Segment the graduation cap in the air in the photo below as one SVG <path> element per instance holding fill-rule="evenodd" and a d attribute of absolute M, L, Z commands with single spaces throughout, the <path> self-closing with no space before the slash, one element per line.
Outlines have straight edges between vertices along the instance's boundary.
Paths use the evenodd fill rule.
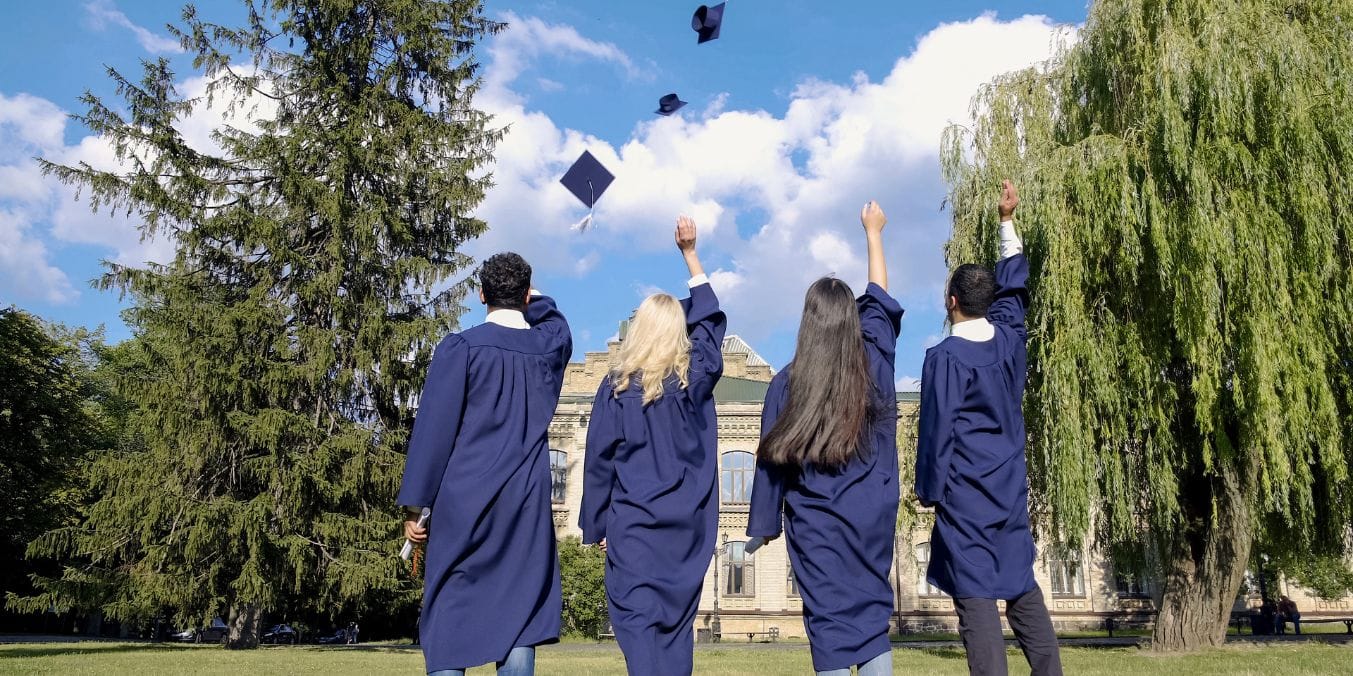
<path fill-rule="evenodd" d="M 670 115 L 678 110 L 688 103 L 679 99 L 676 93 L 670 93 L 659 98 L 659 106 L 655 113 L 666 116 Z"/>
<path fill-rule="evenodd" d="M 615 178 L 589 151 L 584 151 L 575 163 L 569 168 L 560 181 L 567 189 L 585 205 L 589 207 L 589 214 L 573 226 L 574 230 L 584 231 L 590 226 L 595 204 Z"/>
<path fill-rule="evenodd" d="M 726 2 L 710 7 L 702 4 L 695 12 L 692 18 L 692 28 L 699 34 L 698 45 L 719 38 L 723 14 Z"/>

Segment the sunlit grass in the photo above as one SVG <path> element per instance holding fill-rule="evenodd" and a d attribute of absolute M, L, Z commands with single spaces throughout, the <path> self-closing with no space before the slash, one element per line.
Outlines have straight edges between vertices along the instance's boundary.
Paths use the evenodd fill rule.
<path fill-rule="evenodd" d="M 280 646 L 248 651 L 227 651 L 219 647 L 133 643 L 85 642 L 0 645 L 0 674 L 133 674 L 137 676 L 158 676 L 164 674 L 318 674 L 425 673 L 422 657 L 416 648 L 400 646 L 321 647 L 317 646 Z M 1298 641 L 1256 645 L 1239 645 L 1189 655 L 1160 655 L 1136 648 L 1063 648 L 1065 673 L 1122 676 L 1129 674 L 1255 676 L 1310 674 L 1353 674 L 1353 645 Z M 694 655 L 696 674 L 811 674 L 811 660 L 806 645 L 724 645 L 699 647 Z M 550 675 L 624 674 L 623 658 L 613 643 L 601 644 L 572 643 L 539 649 L 537 674 Z M 893 651 L 896 674 L 967 674 L 963 651 L 957 648 L 898 648 Z M 1009 653 L 1011 674 L 1029 673 L 1021 655 L 1013 649 Z M 471 674 L 492 674 L 493 668 L 472 669 Z"/>

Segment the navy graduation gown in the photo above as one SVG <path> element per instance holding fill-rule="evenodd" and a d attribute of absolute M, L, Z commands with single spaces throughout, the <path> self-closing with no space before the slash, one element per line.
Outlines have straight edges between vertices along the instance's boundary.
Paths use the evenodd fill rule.
<path fill-rule="evenodd" d="M 750 503 L 748 536 L 778 536 L 783 522 L 791 564 L 798 581 L 814 667 L 818 672 L 859 665 L 889 650 L 889 628 L 894 599 L 888 575 L 892 567 L 899 496 L 896 439 L 895 351 L 903 309 L 883 288 L 871 283 L 857 302 L 872 377 L 878 397 L 879 412 L 869 432 L 870 445 L 844 467 L 834 471 L 776 466 L 758 460 Z M 772 380 L 762 413 L 762 437 L 768 434 L 787 402 L 790 365 Z"/>
<path fill-rule="evenodd" d="M 403 506 L 432 506 L 425 570 L 424 604 L 419 632 L 428 672 L 463 668 L 504 660 L 512 648 L 557 641 L 560 627 L 561 606 L 558 558 L 552 519 L 547 431 L 555 411 L 572 347 L 569 326 L 550 297 L 533 296 L 524 314 L 530 329 L 516 329 L 488 323 L 446 337 L 436 348 L 415 421 L 398 502 Z"/>
<path fill-rule="evenodd" d="M 1013 599 L 1035 588 L 1033 568 L 1035 549 L 1029 525 L 1027 472 L 1024 452 L 1026 437 L 1021 406 L 1027 372 L 1025 313 L 1028 303 L 1028 260 L 1021 254 L 1000 261 L 996 268 L 997 294 L 987 316 L 996 331 L 992 340 L 977 342 L 951 336 L 928 350 L 924 361 L 915 490 L 922 502 L 935 505 L 936 519 L 932 534 L 928 580 L 951 597 Z"/>
<path fill-rule="evenodd" d="M 717 470 L 717 427 L 713 390 L 723 370 L 721 350 L 727 320 L 709 283 L 691 288 L 691 297 L 683 302 L 692 346 L 688 386 L 683 390 L 675 376 L 667 380 L 662 397 L 645 406 L 637 382 L 616 396 L 610 378 L 604 379 L 597 393 L 588 430 L 584 486 L 579 521 L 585 543 L 608 540 L 605 581 L 611 623 L 631 674 L 690 674 L 692 670 L 693 626 L 703 582 L 713 553 L 718 505 L 715 489 Z"/>

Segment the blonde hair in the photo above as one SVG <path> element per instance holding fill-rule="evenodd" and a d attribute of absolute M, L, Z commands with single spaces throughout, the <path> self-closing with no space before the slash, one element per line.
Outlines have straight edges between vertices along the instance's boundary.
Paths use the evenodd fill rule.
<path fill-rule="evenodd" d="M 684 389 L 688 384 L 691 344 L 687 332 L 685 312 L 679 302 L 669 294 L 650 295 L 640 305 L 631 321 L 618 353 L 618 362 L 610 372 L 614 390 L 617 395 L 630 387 L 638 375 L 643 392 L 643 403 L 648 404 L 662 396 L 666 378 L 675 375 Z"/>

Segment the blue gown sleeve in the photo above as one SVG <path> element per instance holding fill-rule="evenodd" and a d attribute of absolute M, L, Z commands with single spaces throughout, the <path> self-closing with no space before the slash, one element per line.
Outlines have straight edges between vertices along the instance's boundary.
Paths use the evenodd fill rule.
<path fill-rule="evenodd" d="M 531 297 L 523 315 L 533 331 L 543 332 L 550 336 L 553 352 L 556 356 L 556 369 L 561 377 L 564 369 L 571 358 L 572 352 L 571 330 L 565 317 L 558 309 L 554 300 L 550 296 L 539 295 Z"/>
<path fill-rule="evenodd" d="M 615 479 L 615 469 L 614 462 L 616 451 L 623 441 L 622 427 L 619 418 L 619 405 L 615 400 L 610 382 L 607 377 L 598 389 L 592 409 L 592 417 L 588 426 L 584 471 L 584 481 L 579 518 L 579 525 L 584 543 L 595 543 L 606 537 L 607 518 Z"/>
<path fill-rule="evenodd" d="M 1026 256 L 1021 253 L 1002 260 L 997 263 L 995 271 L 997 288 L 994 300 L 988 311 L 988 320 L 995 324 L 1002 324 L 1011 327 L 1022 340 L 1027 340 L 1027 330 L 1025 324 L 1026 311 L 1029 304 L 1029 293 L 1027 287 L 1028 273 L 1028 261 Z"/>
<path fill-rule="evenodd" d="M 868 349 L 873 350 L 889 364 L 893 364 L 895 360 L 896 345 L 900 330 L 900 324 L 904 311 L 900 304 L 883 289 L 876 284 L 870 283 L 867 287 L 865 293 L 857 299 L 857 306 L 860 316 L 862 333 Z"/>
<path fill-rule="evenodd" d="M 746 532 L 749 537 L 776 537 L 783 531 L 783 504 L 789 469 L 765 462 L 758 457 L 749 504 L 748 526 Z M 768 393 L 762 412 L 761 437 L 763 440 L 773 427 L 782 409 L 785 391 L 772 389 Z"/>
<path fill-rule="evenodd" d="M 720 375 L 723 369 L 722 346 L 727 327 L 727 317 L 720 308 L 719 301 L 710 284 L 705 283 L 692 288 L 690 297 L 680 302 L 686 315 L 688 334 L 692 344 L 692 373 Z"/>
<path fill-rule="evenodd" d="M 434 504 L 459 431 L 465 406 L 468 368 L 468 347 L 462 338 L 454 334 L 445 338 L 435 350 L 420 399 L 408 451 L 401 489 L 398 495 L 397 504 L 409 507 L 430 507 Z"/>
<path fill-rule="evenodd" d="M 959 370 L 954 367 L 946 351 L 933 348 L 927 352 L 923 368 L 916 465 L 915 491 L 924 506 L 932 506 L 943 501 L 955 440 L 955 417 L 962 400 L 964 384 Z"/>

